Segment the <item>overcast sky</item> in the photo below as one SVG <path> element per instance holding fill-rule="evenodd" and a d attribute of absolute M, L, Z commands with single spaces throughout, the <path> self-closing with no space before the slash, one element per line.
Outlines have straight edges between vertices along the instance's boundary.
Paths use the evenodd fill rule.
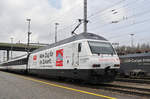
<path fill-rule="evenodd" d="M 30 17 L 31 21 L 31 42 L 35 43 L 39 42 L 41 43 L 45 43 L 49 44 L 54 42 L 54 23 L 59 22 L 58 31 L 58 40 L 60 40 L 71 36 L 71 32 L 75 27 L 78 23 L 77 19 L 82 19 L 83 15 L 83 0 L 0 0 L 0 42 L 11 42 L 10 38 L 12 37 L 14 43 L 20 42 L 25 44 L 27 41 L 27 28 L 28 22 L 25 20 Z M 112 42 L 118 43 L 121 45 L 131 45 L 131 38 L 130 34 L 134 33 L 134 44 L 150 43 L 150 35 L 149 31 L 150 23 L 150 0 L 88 0 L 88 21 L 89 19 L 88 27 L 88 31 L 99 35 L 103 36 Z M 81 33 L 83 29 L 82 25 L 76 32 Z M 111 23 L 116 22 L 118 23 Z"/>

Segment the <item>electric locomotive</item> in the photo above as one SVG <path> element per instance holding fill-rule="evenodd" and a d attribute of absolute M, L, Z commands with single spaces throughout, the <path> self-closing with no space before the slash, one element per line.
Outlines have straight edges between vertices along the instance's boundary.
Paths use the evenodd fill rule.
<path fill-rule="evenodd" d="M 80 33 L 82 34 L 72 36 L 72 37 L 66 39 L 50 45 L 46 47 L 41 48 L 34 51 L 30 54 L 28 64 L 29 72 L 41 75 L 45 75 L 52 76 L 67 78 L 84 80 L 92 82 L 106 82 L 113 81 L 116 75 L 117 70 L 119 69 L 120 63 L 119 59 L 116 52 L 113 48 L 110 42 L 108 41 L 104 38 L 100 36 L 90 33 Z"/>

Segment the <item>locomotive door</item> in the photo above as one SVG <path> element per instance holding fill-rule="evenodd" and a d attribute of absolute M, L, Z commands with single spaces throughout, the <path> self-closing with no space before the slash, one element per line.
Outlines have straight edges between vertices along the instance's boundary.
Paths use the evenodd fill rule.
<path fill-rule="evenodd" d="M 79 65 L 79 58 L 78 47 L 78 43 L 74 43 L 72 47 L 72 52 L 73 50 L 72 57 L 72 64 L 74 68 L 77 68 Z"/>

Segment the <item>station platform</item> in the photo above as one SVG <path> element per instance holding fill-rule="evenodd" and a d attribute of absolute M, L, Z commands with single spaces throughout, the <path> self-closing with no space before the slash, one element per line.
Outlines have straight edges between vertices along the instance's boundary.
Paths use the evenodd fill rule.
<path fill-rule="evenodd" d="M 34 77 L 27 76 L 11 73 L 0 71 L 0 99 L 143 99 L 142 97 L 131 95 L 124 94 L 113 92 L 103 90 L 99 89 L 96 89 L 88 87 L 83 87 L 83 86 L 66 83 L 54 81 L 55 80 L 50 80 Z"/>

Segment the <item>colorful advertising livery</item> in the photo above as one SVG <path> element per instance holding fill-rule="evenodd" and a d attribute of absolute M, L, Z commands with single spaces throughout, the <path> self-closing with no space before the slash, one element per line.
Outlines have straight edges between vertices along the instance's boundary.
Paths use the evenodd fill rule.
<path fill-rule="evenodd" d="M 56 53 L 56 66 L 63 66 L 63 49 L 59 49 L 61 50 L 57 50 Z"/>

